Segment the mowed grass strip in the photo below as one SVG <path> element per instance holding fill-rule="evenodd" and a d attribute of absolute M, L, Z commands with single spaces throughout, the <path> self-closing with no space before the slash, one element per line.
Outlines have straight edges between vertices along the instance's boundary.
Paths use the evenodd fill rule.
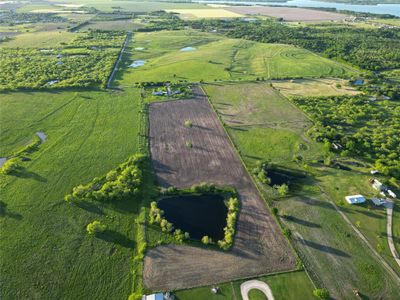
<path fill-rule="evenodd" d="M 313 285 L 305 272 L 301 271 L 299 272 L 293 272 L 261 277 L 256 279 L 266 282 L 270 287 L 275 298 L 276 299 L 294 300 L 301 299 L 313 299 L 312 291 L 313 289 Z M 208 299 L 223 300 L 241 299 L 240 285 L 247 280 L 234 281 L 234 282 L 219 284 L 220 292 L 214 295 L 211 291 L 212 286 L 203 287 L 178 291 L 174 293 L 179 300 L 199 300 Z"/>
<path fill-rule="evenodd" d="M 139 90 L 133 89 L 122 92 L 77 91 L 14 93 L 2 94 L 0 102 L 1 110 L 0 124 L 1 128 L 0 140 L 4 148 L 0 154 L 6 156 L 18 149 L 32 138 L 36 131 L 43 131 L 48 138 L 31 157 L 31 161 L 21 163 L 24 169 L 19 177 L 1 175 L 1 205 L 2 213 L 0 221 L 2 244 L 0 255 L 1 279 L 1 298 L 8 299 L 126 299 L 132 288 L 132 258 L 136 244 L 136 219 L 139 203 L 128 200 L 114 205 L 87 203 L 79 207 L 65 202 L 62 198 L 76 185 L 87 182 L 113 169 L 130 155 L 138 151 L 138 140 L 140 113 Z M 98 219 L 112 231 L 102 239 L 86 235 L 85 225 Z"/>
<path fill-rule="evenodd" d="M 259 78 L 270 79 L 316 77 L 349 76 L 357 72 L 353 69 L 345 65 L 319 56 L 307 50 L 288 45 L 258 43 L 239 39 L 231 39 L 215 34 L 205 33 L 189 30 L 166 31 L 147 33 L 136 33 L 124 58 L 117 84 L 124 85 L 131 85 L 136 82 L 165 81 L 176 82 L 182 80 L 193 82 L 203 81 L 252 80 Z M 129 67 L 136 60 L 145 60 L 145 65 L 137 67 Z M 194 47 L 189 51 L 180 51 L 186 47 Z"/>

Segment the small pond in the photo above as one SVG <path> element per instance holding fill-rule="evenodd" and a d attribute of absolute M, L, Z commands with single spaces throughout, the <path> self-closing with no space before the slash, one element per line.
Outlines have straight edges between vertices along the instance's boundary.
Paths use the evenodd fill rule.
<path fill-rule="evenodd" d="M 0 158 L 0 167 L 4 165 L 4 164 L 7 160 L 7 158 Z"/>
<path fill-rule="evenodd" d="M 267 175 L 271 180 L 271 185 L 280 185 L 285 184 L 289 185 L 291 181 L 292 182 L 300 179 L 305 178 L 305 175 L 299 172 L 293 170 L 283 169 L 268 169 L 267 171 Z"/>
<path fill-rule="evenodd" d="M 41 141 L 41 143 L 44 143 L 47 138 L 46 134 L 43 132 L 36 132 L 36 134 L 39 138 Z"/>
<path fill-rule="evenodd" d="M 146 61 L 144 60 L 136 60 L 130 65 L 129 66 L 129 67 L 134 68 L 135 68 L 145 65 Z"/>
<path fill-rule="evenodd" d="M 188 46 L 190 47 L 185 47 L 180 49 L 181 52 L 195 51 L 197 49 L 193 47 Z"/>
<path fill-rule="evenodd" d="M 164 211 L 164 216 L 169 222 L 173 223 L 175 227 L 189 233 L 191 238 L 199 240 L 206 235 L 210 237 L 215 241 L 223 239 L 224 235 L 223 229 L 226 225 L 227 208 L 224 202 L 224 198 L 220 195 L 187 195 L 183 196 L 175 196 L 164 198 L 159 201 L 157 206 Z"/>

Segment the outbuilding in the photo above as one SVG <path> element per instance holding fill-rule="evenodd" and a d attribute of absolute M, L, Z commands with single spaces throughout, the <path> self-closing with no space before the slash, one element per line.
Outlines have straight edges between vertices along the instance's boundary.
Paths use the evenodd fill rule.
<path fill-rule="evenodd" d="M 380 206 L 385 204 L 386 202 L 386 200 L 385 199 L 375 198 L 370 199 L 372 200 L 372 201 L 376 206 Z"/>
<path fill-rule="evenodd" d="M 141 300 L 164 300 L 164 297 L 163 293 L 155 293 L 157 294 L 145 295 L 141 298 L 143 299 Z"/>
<path fill-rule="evenodd" d="M 355 204 L 364 203 L 366 200 L 364 196 L 360 195 L 350 195 L 345 197 L 346 201 L 350 204 Z"/>

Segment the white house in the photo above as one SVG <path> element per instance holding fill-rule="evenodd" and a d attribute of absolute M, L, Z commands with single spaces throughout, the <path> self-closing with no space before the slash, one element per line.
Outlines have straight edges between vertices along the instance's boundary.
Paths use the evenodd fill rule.
<path fill-rule="evenodd" d="M 364 196 L 360 195 L 350 195 L 345 197 L 346 201 L 350 204 L 355 204 L 364 203 L 366 200 Z"/>
<path fill-rule="evenodd" d="M 387 190 L 387 192 L 392 198 L 396 198 L 396 194 L 391 190 Z"/>

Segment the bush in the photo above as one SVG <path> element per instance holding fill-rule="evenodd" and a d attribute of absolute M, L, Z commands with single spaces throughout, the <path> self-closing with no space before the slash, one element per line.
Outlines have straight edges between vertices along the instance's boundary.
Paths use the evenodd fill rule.
<path fill-rule="evenodd" d="M 15 173 L 20 167 L 20 165 L 18 163 L 18 159 L 14 158 L 7 160 L 0 169 L 0 173 L 5 175 L 9 175 Z"/>
<path fill-rule="evenodd" d="M 283 184 L 279 186 L 278 185 L 277 190 L 278 194 L 282 197 L 286 196 L 287 195 L 289 191 L 289 187 L 285 184 Z"/>
<path fill-rule="evenodd" d="M 207 236 L 203 236 L 201 240 L 203 244 L 207 245 L 211 243 L 212 243 L 212 239 L 211 238 Z"/>
<path fill-rule="evenodd" d="M 283 231 L 283 233 L 289 240 L 291 238 L 292 234 L 291 230 L 287 228 L 286 227 Z"/>
<path fill-rule="evenodd" d="M 128 298 L 128 300 L 141 300 L 142 298 L 142 294 L 137 292 L 130 294 Z"/>
<path fill-rule="evenodd" d="M 330 295 L 328 290 L 324 288 L 318 288 L 320 289 L 315 289 L 313 292 L 314 296 L 315 296 L 320 299 L 329 299 Z"/>
<path fill-rule="evenodd" d="M 186 125 L 184 126 L 191 128 L 193 125 L 191 120 L 186 120 L 184 124 Z"/>
<path fill-rule="evenodd" d="M 100 233 L 103 233 L 107 228 L 107 226 L 103 224 L 102 225 L 100 221 L 94 220 L 96 221 L 94 221 L 90 223 L 86 226 L 86 231 L 87 229 L 88 234 L 92 235 L 96 235 Z"/>

